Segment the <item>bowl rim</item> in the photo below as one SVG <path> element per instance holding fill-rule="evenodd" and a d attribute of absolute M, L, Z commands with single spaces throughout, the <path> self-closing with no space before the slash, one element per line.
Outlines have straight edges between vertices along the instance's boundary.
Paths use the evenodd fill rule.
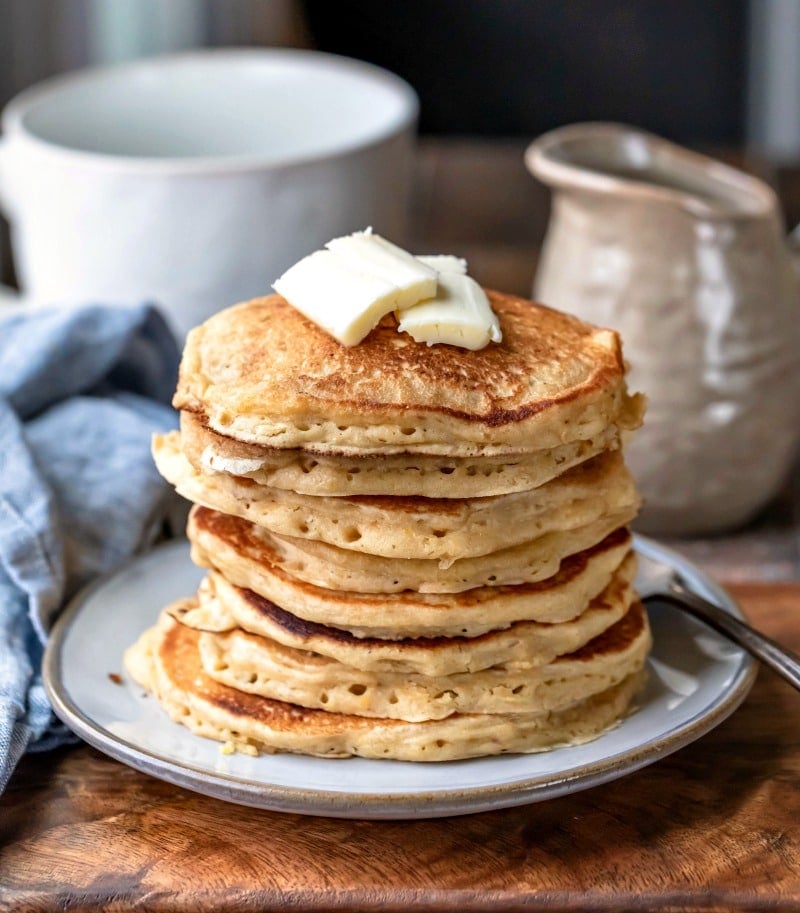
<path fill-rule="evenodd" d="M 178 175 L 192 175 L 223 172 L 278 171 L 321 162 L 327 162 L 378 146 L 414 129 L 419 116 L 419 99 L 413 87 L 399 76 L 378 66 L 348 57 L 311 50 L 286 48 L 230 48 L 210 48 L 146 57 L 123 63 L 85 68 L 45 79 L 21 91 L 7 103 L 0 118 L 3 134 L 0 140 L 7 148 L 12 142 L 24 145 L 24 153 L 33 152 L 76 165 L 119 172 Z M 395 93 L 399 102 L 396 115 L 375 130 L 316 152 L 282 155 L 251 153 L 173 157 L 157 156 L 138 156 L 91 151 L 61 144 L 33 133 L 25 122 L 26 115 L 38 105 L 60 91 L 125 73 L 138 74 L 200 64 L 223 65 L 230 63 L 296 63 L 318 71 L 348 73 Z"/>

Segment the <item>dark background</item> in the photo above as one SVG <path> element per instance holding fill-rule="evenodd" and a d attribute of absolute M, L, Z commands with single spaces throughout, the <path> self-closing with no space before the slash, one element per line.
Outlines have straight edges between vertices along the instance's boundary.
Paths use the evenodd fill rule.
<path fill-rule="evenodd" d="M 408 79 L 422 98 L 422 133 L 521 136 L 532 137 L 548 129 L 574 121 L 598 119 L 630 122 L 682 143 L 738 144 L 744 137 L 747 4 L 739 0 L 361 0 L 306 0 L 303 5 L 310 39 L 319 49 L 344 54 L 379 64 Z"/>

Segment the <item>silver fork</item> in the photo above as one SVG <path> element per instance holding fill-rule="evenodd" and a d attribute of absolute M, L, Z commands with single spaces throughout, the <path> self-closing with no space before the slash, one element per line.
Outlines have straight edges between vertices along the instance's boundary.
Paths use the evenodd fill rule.
<path fill-rule="evenodd" d="M 687 587 L 679 572 L 670 566 L 639 552 L 639 572 L 637 578 L 637 589 L 644 603 L 665 602 L 675 606 L 698 618 L 742 647 L 775 671 L 800 691 L 800 656 L 786 649 L 737 618 L 724 609 L 705 599 Z"/>

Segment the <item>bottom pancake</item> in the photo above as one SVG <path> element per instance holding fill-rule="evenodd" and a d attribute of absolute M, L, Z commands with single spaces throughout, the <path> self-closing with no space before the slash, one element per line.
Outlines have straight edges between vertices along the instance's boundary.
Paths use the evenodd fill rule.
<path fill-rule="evenodd" d="M 643 678 L 639 671 L 606 690 L 558 712 L 503 714 L 455 714 L 444 720 L 415 723 L 386 719 L 375 719 L 306 708 L 239 691 L 211 679 L 203 672 L 198 649 L 199 633 L 163 614 L 156 626 L 146 631 L 126 653 L 125 667 L 136 682 L 154 694 L 171 718 L 199 735 L 225 742 L 247 752 L 292 752 L 327 757 L 353 756 L 414 761 L 442 761 L 515 752 L 533 752 L 589 741 L 614 724 L 626 713 Z"/>

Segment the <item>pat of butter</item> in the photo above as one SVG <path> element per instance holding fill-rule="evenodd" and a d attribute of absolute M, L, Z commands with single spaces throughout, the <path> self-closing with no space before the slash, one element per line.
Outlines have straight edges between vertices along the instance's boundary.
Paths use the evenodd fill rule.
<path fill-rule="evenodd" d="M 207 446 L 202 453 L 200 460 L 202 468 L 207 471 L 223 472 L 233 475 L 242 476 L 262 470 L 265 461 L 256 459 L 242 458 L 233 458 L 222 456 L 216 453 L 211 446 Z"/>
<path fill-rule="evenodd" d="M 330 241 L 324 250 L 318 251 L 304 258 L 284 273 L 274 284 L 273 288 L 298 310 L 344 345 L 351 346 L 361 341 L 388 312 L 410 306 L 425 298 L 434 297 L 437 289 L 437 274 L 434 268 L 423 263 L 405 251 L 371 232 L 362 232 Z"/>
<path fill-rule="evenodd" d="M 304 258 L 284 273 L 273 286 L 290 304 L 344 345 L 351 346 L 361 341 L 387 313 L 394 311 L 399 323 L 398 329 L 427 344 L 445 343 L 475 350 L 502 339 L 499 323 L 483 290 L 467 273 L 466 260 L 450 255 L 414 256 L 369 230 L 332 240 L 322 249 Z"/>
<path fill-rule="evenodd" d="M 325 245 L 327 249 L 341 259 L 356 273 L 365 272 L 388 283 L 397 286 L 401 293 L 403 301 L 396 307 L 408 306 L 424 298 L 434 296 L 436 289 L 436 267 L 428 265 L 403 249 L 370 231 L 365 231 L 332 240 Z"/>
<path fill-rule="evenodd" d="M 493 311 L 483 290 L 472 278 L 459 272 L 442 270 L 439 277 L 437 294 L 435 298 L 423 301 L 397 313 L 400 331 L 409 333 L 415 341 L 430 344 L 444 343 L 474 350 L 482 349 L 491 341 L 502 342 L 502 334 L 497 317 Z"/>

